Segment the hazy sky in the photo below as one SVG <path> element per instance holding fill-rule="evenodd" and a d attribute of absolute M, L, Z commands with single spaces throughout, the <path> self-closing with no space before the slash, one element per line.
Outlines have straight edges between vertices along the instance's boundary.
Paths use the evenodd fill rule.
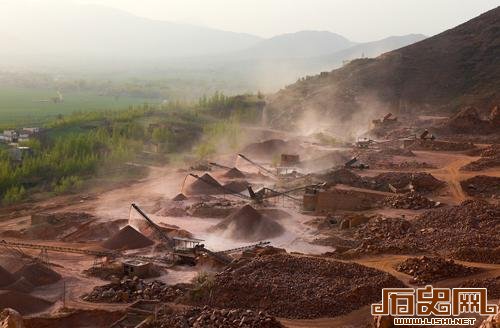
<path fill-rule="evenodd" d="M 76 0 L 79 2 L 100 4 L 121 9 L 139 16 L 162 20 L 184 22 L 237 32 L 244 32 L 266 37 L 301 30 L 327 30 L 341 34 L 355 41 L 370 41 L 392 35 L 399 35 L 411 33 L 422 33 L 430 36 L 457 25 L 486 11 L 500 5 L 500 0 L 333 0 Z"/>

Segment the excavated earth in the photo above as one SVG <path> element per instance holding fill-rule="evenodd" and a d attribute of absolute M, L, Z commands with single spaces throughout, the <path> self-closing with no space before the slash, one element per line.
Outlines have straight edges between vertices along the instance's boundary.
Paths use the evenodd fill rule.
<path fill-rule="evenodd" d="M 491 198 L 500 198 L 500 177 L 495 177 L 480 175 L 478 175 L 460 182 L 462 189 L 469 195 L 474 197 Z"/>
<path fill-rule="evenodd" d="M 229 328 L 281 328 L 283 327 L 276 318 L 262 311 L 256 311 L 241 309 L 214 309 L 207 306 L 202 308 L 196 307 L 181 310 L 172 308 L 167 306 L 159 313 L 158 318 L 143 328 L 202 328 L 206 327 Z"/>
<path fill-rule="evenodd" d="M 213 283 L 202 292 L 198 294 L 196 299 L 189 301 L 197 305 L 210 304 L 215 307 L 224 308 L 262 310 L 276 316 L 288 318 L 309 318 L 332 317 L 344 314 L 379 300 L 381 288 L 392 287 L 404 287 L 403 283 L 389 274 L 354 263 L 346 263 L 310 257 L 302 257 L 285 254 L 277 254 L 272 256 L 261 256 L 250 259 L 243 259 L 232 263 L 223 271 L 215 275 Z"/>
<path fill-rule="evenodd" d="M 355 233 L 355 237 L 363 243 L 356 251 L 360 253 L 403 253 L 410 254 L 428 251 L 439 252 L 453 256 L 453 254 L 463 249 L 470 248 L 485 249 L 492 255 L 496 252 L 496 248 L 500 247 L 500 234 L 497 233 L 500 225 L 500 206 L 491 204 L 478 200 L 467 200 L 459 205 L 429 210 L 420 215 L 412 222 L 399 218 L 376 218 L 370 221 L 365 225 L 359 227 Z M 484 256 L 484 258 L 476 258 L 477 261 L 482 260 L 489 263 L 500 263 L 498 256 Z"/>
<path fill-rule="evenodd" d="M 468 276 L 480 272 L 481 270 L 477 268 L 469 267 L 456 263 L 451 259 L 446 259 L 439 257 L 431 257 L 424 256 L 420 257 L 415 257 L 407 259 L 396 266 L 396 270 L 412 276 L 411 283 L 415 283 L 421 285 L 427 284 L 449 278 L 455 277 Z"/>

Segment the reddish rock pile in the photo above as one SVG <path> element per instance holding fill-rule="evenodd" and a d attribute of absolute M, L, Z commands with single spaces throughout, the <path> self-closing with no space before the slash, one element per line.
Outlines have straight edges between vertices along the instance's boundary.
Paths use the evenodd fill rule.
<path fill-rule="evenodd" d="M 500 246 L 500 234 L 496 233 L 500 220 L 500 206 L 489 204 L 483 201 L 475 200 L 468 200 L 457 206 L 445 207 L 426 211 L 411 223 L 405 219 L 383 218 L 372 219 L 364 226 L 359 227 L 354 236 L 363 242 L 357 251 L 361 253 L 366 252 L 413 253 L 425 251 L 432 251 L 443 252 L 448 255 L 462 248 L 469 248 L 473 247 L 480 248 L 494 249 Z"/>
<path fill-rule="evenodd" d="M 416 156 L 411 150 L 403 148 L 396 148 L 388 147 L 380 150 L 380 154 L 393 156 L 397 156 L 414 157 Z"/>
<path fill-rule="evenodd" d="M 224 173 L 222 176 L 226 178 L 237 179 L 243 179 L 246 177 L 245 174 L 235 167 L 233 167 Z"/>
<path fill-rule="evenodd" d="M 186 187 L 185 191 L 189 195 L 207 195 L 220 194 L 225 193 L 220 183 L 207 173 L 204 173 L 198 180 L 196 177 L 196 180 Z"/>
<path fill-rule="evenodd" d="M 461 168 L 461 170 L 470 171 L 479 171 L 491 168 L 500 167 L 500 144 L 493 144 L 483 149 L 479 149 L 474 152 L 470 152 L 469 155 L 474 156 L 481 156 L 481 158 L 466 165 Z"/>
<path fill-rule="evenodd" d="M 332 170 L 323 175 L 319 176 L 319 180 L 320 179 L 332 185 L 337 184 L 342 184 L 360 188 L 367 188 L 371 189 L 372 186 L 370 181 L 347 169 L 342 168 L 340 169 Z"/>
<path fill-rule="evenodd" d="M 143 235 L 138 231 L 131 226 L 127 225 L 117 233 L 103 243 L 102 246 L 109 249 L 117 250 L 121 250 L 134 249 L 146 247 L 155 244 L 151 240 Z"/>
<path fill-rule="evenodd" d="M 279 328 L 283 327 L 276 318 L 262 311 L 256 311 L 241 309 L 213 309 L 206 306 L 203 308 L 193 308 L 182 310 L 177 310 L 167 307 L 163 311 L 159 313 L 158 319 L 145 326 L 145 328 L 202 328 L 206 327 L 229 328 Z"/>
<path fill-rule="evenodd" d="M 407 147 L 412 150 L 419 150 L 442 151 L 464 151 L 473 149 L 477 146 L 470 142 L 455 142 L 439 140 L 428 140 L 416 139 L 414 143 Z"/>
<path fill-rule="evenodd" d="M 248 186 L 250 185 L 248 181 L 244 180 L 234 180 L 224 184 L 224 188 L 225 188 L 235 193 L 239 193 L 247 190 Z"/>
<path fill-rule="evenodd" d="M 173 201 L 183 201 L 189 199 L 182 193 L 177 194 L 175 197 L 172 198 Z"/>
<path fill-rule="evenodd" d="M 466 266 L 456 263 L 452 259 L 448 260 L 440 257 L 431 257 L 423 256 L 419 257 L 409 258 L 397 265 L 396 270 L 412 276 L 410 282 L 422 285 L 427 284 L 449 278 L 465 276 L 477 273 L 481 271 L 480 269 Z"/>
<path fill-rule="evenodd" d="M 464 288 L 487 288 L 488 292 L 488 299 L 500 299 L 500 276 L 495 277 L 482 279 L 474 279 L 468 280 L 462 283 L 459 287 Z"/>
<path fill-rule="evenodd" d="M 156 281 L 147 282 L 134 276 L 134 279 L 124 278 L 119 282 L 96 287 L 89 293 L 82 296 L 82 299 L 86 301 L 100 303 L 98 302 L 109 303 L 130 303 L 139 300 L 159 300 L 163 302 L 171 302 L 184 294 L 191 285 L 181 284 L 170 286 L 160 281 Z"/>
<path fill-rule="evenodd" d="M 429 173 L 423 172 L 407 173 L 409 172 L 388 172 L 377 175 L 373 178 L 374 184 L 374 189 L 382 191 L 390 191 L 389 184 L 398 189 L 405 188 L 411 183 L 413 186 L 415 191 L 423 193 L 431 192 L 441 188 L 446 184 L 442 181 L 437 179 Z"/>
<path fill-rule="evenodd" d="M 288 318 L 308 318 L 331 317 L 347 313 L 378 300 L 381 288 L 392 287 L 404 287 L 401 282 L 389 274 L 354 263 L 346 263 L 317 258 L 293 256 L 286 254 L 277 254 L 272 256 L 261 256 L 234 262 L 223 271 L 215 275 L 213 283 L 206 287 L 197 299 L 193 302 L 197 304 L 209 304 L 221 308 L 233 308 L 259 310 L 266 311 L 273 315 Z"/>
<path fill-rule="evenodd" d="M 500 197 L 500 177 L 496 177 L 480 175 L 461 181 L 460 183 L 462 188 L 468 195 L 476 197 L 491 198 L 496 198 Z"/>
<path fill-rule="evenodd" d="M 477 247 L 471 246 L 473 247 L 461 247 L 453 251 L 451 254 L 452 257 L 459 260 L 474 262 L 493 263 L 500 263 L 500 246 L 495 248 L 487 247 Z"/>
<path fill-rule="evenodd" d="M 382 161 L 384 162 L 379 162 L 374 165 L 374 167 L 378 168 L 394 170 L 398 170 L 419 169 L 429 169 L 436 168 L 436 166 L 426 162 L 410 161 L 394 162 Z"/>
<path fill-rule="evenodd" d="M 251 206 L 250 205 L 246 205 L 231 214 L 225 219 L 210 229 L 210 231 L 215 232 L 222 233 L 225 237 L 236 240 L 252 242 L 276 237 L 280 235 L 284 232 L 284 228 L 277 222 L 260 213 Z"/>
<path fill-rule="evenodd" d="M 19 278 L 23 277 L 34 286 L 39 286 L 51 284 L 58 282 L 62 278 L 60 274 L 38 262 L 34 262 L 36 263 L 31 263 L 24 266 L 18 271 L 13 275 Z"/>
<path fill-rule="evenodd" d="M 23 293 L 15 291 L 0 291 L 0 309 L 11 308 L 23 315 L 26 315 L 43 311 L 50 307 L 52 303 L 43 299 Z"/>
<path fill-rule="evenodd" d="M 14 283 L 16 279 L 10 272 L 6 270 L 1 266 L 0 267 L 0 287 L 6 286 L 11 284 Z"/>
<path fill-rule="evenodd" d="M 384 202 L 385 205 L 392 208 L 403 209 L 414 209 L 412 210 L 429 209 L 434 208 L 440 205 L 440 204 L 429 199 L 419 194 L 414 192 L 404 194 L 400 194 L 388 197 Z"/>

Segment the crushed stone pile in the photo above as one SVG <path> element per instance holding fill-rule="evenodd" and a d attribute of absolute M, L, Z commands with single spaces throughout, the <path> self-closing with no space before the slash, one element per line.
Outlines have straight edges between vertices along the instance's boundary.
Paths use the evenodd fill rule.
<path fill-rule="evenodd" d="M 445 185 L 445 182 L 437 179 L 429 173 L 423 172 L 407 173 L 409 172 L 385 172 L 387 173 L 382 173 L 372 178 L 374 183 L 374 188 L 377 190 L 390 192 L 389 184 L 398 189 L 407 187 L 411 183 L 413 186 L 415 191 L 423 193 L 432 192 L 441 188 Z"/>
<path fill-rule="evenodd" d="M 478 175 L 460 182 L 462 188 L 468 195 L 476 197 L 491 198 L 500 198 L 500 177 L 495 177 L 482 175 Z"/>
<path fill-rule="evenodd" d="M 416 139 L 414 143 L 409 146 L 408 149 L 415 150 L 443 151 L 469 151 L 477 147 L 471 142 L 456 142 L 440 140 L 428 140 Z"/>
<path fill-rule="evenodd" d="M 209 174 L 206 173 L 201 176 L 201 179 L 196 179 L 189 185 L 185 189 L 186 195 L 207 195 L 220 194 L 225 193 L 220 183 Z"/>
<path fill-rule="evenodd" d="M 468 276 L 482 271 L 479 268 L 469 267 L 456 263 L 451 259 L 446 259 L 439 257 L 432 257 L 422 256 L 420 257 L 415 257 L 407 259 L 396 266 L 396 270 L 412 276 L 411 283 L 422 285 L 431 283 L 449 278 Z"/>
<path fill-rule="evenodd" d="M 379 153 L 385 155 L 396 156 L 415 157 L 416 155 L 411 150 L 403 148 L 387 147 L 382 149 L 381 149 Z"/>
<path fill-rule="evenodd" d="M 488 247 L 477 247 L 471 246 L 469 247 L 460 247 L 452 252 L 451 255 L 454 258 L 460 260 L 473 262 L 492 263 L 500 263 L 500 246 L 494 248 Z"/>
<path fill-rule="evenodd" d="M 197 305 L 211 302 L 212 306 L 223 308 L 261 310 L 275 316 L 287 318 L 308 318 L 331 317 L 347 313 L 378 300 L 380 296 L 380 289 L 388 287 L 403 287 L 403 283 L 387 273 L 383 272 L 354 263 L 346 263 L 317 258 L 293 256 L 286 254 L 276 254 L 272 256 L 261 256 L 235 261 L 223 271 L 215 275 L 212 287 L 202 291 L 197 299 L 192 301 Z"/>
<path fill-rule="evenodd" d="M 440 203 L 431 200 L 426 197 L 419 194 L 415 192 L 410 192 L 410 193 L 394 195 L 386 198 L 383 204 L 392 208 L 401 209 L 410 209 L 414 210 L 427 209 L 431 209 L 436 207 L 440 205 Z"/>
<path fill-rule="evenodd" d="M 386 161 L 378 162 L 373 165 L 373 167 L 381 169 L 396 170 L 420 169 L 431 169 L 436 168 L 436 166 L 432 164 L 425 162 L 421 162 L 413 160 L 414 161 L 406 161 L 398 162 Z"/>
<path fill-rule="evenodd" d="M 189 198 L 182 193 L 177 194 L 175 197 L 172 198 L 173 201 L 183 201 L 188 199 Z"/>
<path fill-rule="evenodd" d="M 469 163 L 461 168 L 461 170 L 470 171 L 479 171 L 492 168 L 500 167 L 500 144 L 493 144 L 483 149 L 479 149 L 475 152 L 468 153 L 472 156 L 482 156 L 477 160 Z"/>
<path fill-rule="evenodd" d="M 226 178 L 235 179 L 242 179 L 246 178 L 246 175 L 241 171 L 235 167 L 233 167 L 224 173 L 222 176 Z"/>
<path fill-rule="evenodd" d="M 18 271 L 13 274 L 19 279 L 19 278 L 23 277 L 30 283 L 34 286 L 40 286 L 52 284 L 58 282 L 62 278 L 61 275 L 50 268 L 38 262 L 34 262 L 29 264 L 25 265 Z"/>
<path fill-rule="evenodd" d="M 466 281 L 462 283 L 459 287 L 464 288 L 486 288 L 488 291 L 488 299 L 500 299 L 500 275 L 495 277 L 480 279 L 471 279 Z"/>
<path fill-rule="evenodd" d="M 116 283 L 112 283 L 105 285 L 95 287 L 90 293 L 82 295 L 82 299 L 86 301 L 98 303 L 131 303 L 140 300 L 158 300 L 164 302 L 171 302 L 184 294 L 190 285 L 186 284 L 179 284 L 170 286 L 160 281 L 155 281 L 147 282 L 141 279 L 134 277 L 133 279 L 125 278 Z"/>
<path fill-rule="evenodd" d="M 154 244 L 152 240 L 151 240 L 129 225 L 128 225 L 123 228 L 117 233 L 102 243 L 102 246 L 108 249 L 120 250 L 135 249 L 146 247 Z"/>
<path fill-rule="evenodd" d="M 495 205 L 479 200 L 467 200 L 456 206 L 445 207 L 429 210 L 421 214 L 412 222 L 399 218 L 376 218 L 371 220 L 365 225 L 359 227 L 355 233 L 355 237 L 362 242 L 357 250 L 360 254 L 366 252 L 385 253 L 400 253 L 413 254 L 426 251 L 439 252 L 452 257 L 453 253 L 464 248 L 484 248 L 493 250 L 500 246 L 500 234 L 496 233 L 500 224 L 500 205 Z M 487 263 L 498 263 L 494 257 L 488 259 Z"/>
<path fill-rule="evenodd" d="M 368 179 L 364 178 L 353 172 L 345 168 L 340 169 L 332 170 L 320 176 L 318 178 L 332 185 L 337 184 L 342 184 L 360 188 L 365 188 L 372 189 L 373 187 L 372 183 Z"/>
<path fill-rule="evenodd" d="M 243 204 L 244 202 L 221 199 L 210 199 L 212 200 L 196 202 L 187 208 L 189 215 L 197 217 L 220 218 L 226 217 L 234 211 L 235 209 Z"/>
<path fill-rule="evenodd" d="M 0 309 L 8 308 L 12 308 L 18 312 L 22 315 L 26 315 L 35 313 L 43 311 L 50 307 L 52 303 L 48 301 L 28 294 L 15 291 L 0 291 Z"/>
<path fill-rule="evenodd" d="M 11 284 L 15 282 L 16 280 L 16 278 L 8 271 L 1 266 L 0 267 L 0 287 L 6 286 Z"/>
<path fill-rule="evenodd" d="M 210 228 L 210 232 L 215 232 L 223 234 L 225 237 L 236 240 L 252 242 L 276 237 L 284 233 L 284 229 L 282 225 L 272 219 L 260 213 L 251 206 L 249 205 L 244 205 L 244 206 L 233 212 L 225 219 L 216 225 Z"/>
<path fill-rule="evenodd" d="M 489 122 L 481 119 L 478 109 L 472 106 L 469 106 L 462 109 L 454 115 L 446 122 L 444 123 L 443 128 L 444 128 L 456 133 L 462 133 L 479 134 L 485 131 L 479 131 L 485 128 L 489 128 Z"/>
<path fill-rule="evenodd" d="M 224 188 L 225 188 L 233 192 L 238 193 L 242 192 L 247 190 L 248 186 L 250 185 L 248 181 L 244 180 L 234 180 L 224 184 Z"/>
<path fill-rule="evenodd" d="M 5 287 L 4 289 L 21 292 L 24 293 L 30 293 L 34 290 L 35 286 L 24 277 L 22 277 L 18 279 L 13 283 Z"/>
<path fill-rule="evenodd" d="M 80 225 L 76 230 L 60 238 L 62 241 L 75 242 L 79 242 L 100 241 L 104 240 L 110 237 L 119 232 L 121 226 L 122 226 L 129 221 L 124 219 L 119 219 L 119 220 L 100 222 L 95 223 L 91 221 L 85 224 Z"/>
<path fill-rule="evenodd" d="M 191 308 L 179 311 L 166 307 L 159 315 L 158 319 L 145 326 L 145 328 L 202 328 L 206 327 L 229 328 L 279 328 L 283 327 L 276 318 L 262 311 L 256 311 L 241 309 L 214 309 L 207 306 L 201 308 Z"/>

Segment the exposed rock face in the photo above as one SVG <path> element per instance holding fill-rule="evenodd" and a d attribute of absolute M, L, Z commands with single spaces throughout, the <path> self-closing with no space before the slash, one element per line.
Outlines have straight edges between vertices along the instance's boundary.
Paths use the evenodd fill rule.
<path fill-rule="evenodd" d="M 16 311 L 10 308 L 6 308 L 1 312 L 0 313 L 0 328 L 25 328 L 25 327 L 22 316 Z"/>

